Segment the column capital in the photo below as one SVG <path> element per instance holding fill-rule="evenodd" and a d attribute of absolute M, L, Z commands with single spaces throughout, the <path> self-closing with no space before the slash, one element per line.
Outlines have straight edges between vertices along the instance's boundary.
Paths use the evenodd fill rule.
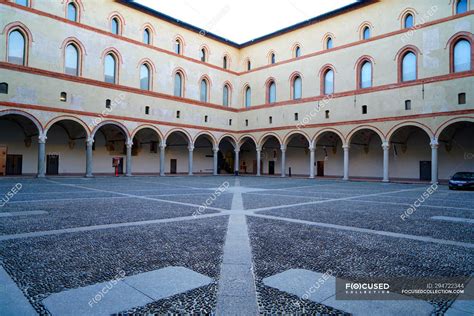
<path fill-rule="evenodd" d="M 390 147 L 390 142 L 388 141 L 383 141 L 381 147 L 382 145 L 383 150 L 388 150 Z"/>
<path fill-rule="evenodd" d="M 256 150 L 257 152 L 261 152 L 262 151 L 262 147 L 260 146 L 256 146 Z"/>
<path fill-rule="evenodd" d="M 161 149 L 165 149 L 167 147 L 166 143 L 160 143 L 160 145 L 159 145 Z"/>
<path fill-rule="evenodd" d="M 191 152 L 194 151 L 195 147 L 193 146 L 188 146 L 188 150 Z"/>
<path fill-rule="evenodd" d="M 285 145 L 281 145 L 280 149 L 281 149 L 282 152 L 286 152 L 287 146 Z"/>
<path fill-rule="evenodd" d="M 125 143 L 125 144 L 127 148 L 131 148 L 133 145 L 133 141 L 129 140 Z"/>
<path fill-rule="evenodd" d="M 349 150 L 350 149 L 350 145 L 346 144 L 341 147 L 345 150 Z"/>
<path fill-rule="evenodd" d="M 38 137 L 38 142 L 41 144 L 45 144 L 47 139 L 47 138 L 46 134 L 42 133 L 40 133 L 40 135 Z"/>
<path fill-rule="evenodd" d="M 217 147 L 215 147 L 212 149 L 214 153 L 218 153 L 219 152 L 219 148 Z"/>
<path fill-rule="evenodd" d="M 94 142 L 95 141 L 93 137 L 88 137 L 86 141 L 87 146 L 92 146 Z"/>
<path fill-rule="evenodd" d="M 240 148 L 234 148 L 234 152 L 237 153 L 241 152 L 240 151 Z"/>
<path fill-rule="evenodd" d="M 431 148 L 433 149 L 437 149 L 439 146 L 438 140 L 435 138 L 433 138 L 430 143 Z"/>
<path fill-rule="evenodd" d="M 311 145 L 307 148 L 311 151 L 309 152 L 314 152 L 316 149 L 317 148 L 313 145 Z"/>

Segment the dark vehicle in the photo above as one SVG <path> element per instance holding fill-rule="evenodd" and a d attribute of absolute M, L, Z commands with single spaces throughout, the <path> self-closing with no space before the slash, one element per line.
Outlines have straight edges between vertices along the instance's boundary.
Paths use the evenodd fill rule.
<path fill-rule="evenodd" d="M 458 173 L 457 173 L 450 179 L 449 184 L 449 188 L 450 190 L 457 189 L 474 189 L 474 172 L 460 172 Z"/>

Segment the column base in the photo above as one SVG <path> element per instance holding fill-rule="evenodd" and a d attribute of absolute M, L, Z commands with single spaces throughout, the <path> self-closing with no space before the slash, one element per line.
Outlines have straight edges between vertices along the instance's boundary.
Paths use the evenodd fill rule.
<path fill-rule="evenodd" d="M 389 183 L 390 181 L 391 180 L 387 180 L 385 179 L 381 181 L 384 183 Z"/>
<path fill-rule="evenodd" d="M 42 175 L 38 174 L 37 176 L 36 174 L 36 178 L 45 178 L 46 176 L 47 175 Z"/>
<path fill-rule="evenodd" d="M 309 179 L 315 179 L 315 176 L 310 176 Z"/>
<path fill-rule="evenodd" d="M 341 180 L 345 181 L 349 181 L 349 178 L 344 178 Z"/>
<path fill-rule="evenodd" d="M 132 174 L 127 174 L 124 176 L 128 177 L 132 177 Z"/>
<path fill-rule="evenodd" d="M 92 178 L 95 177 L 91 174 L 87 174 L 86 173 L 85 178 Z"/>

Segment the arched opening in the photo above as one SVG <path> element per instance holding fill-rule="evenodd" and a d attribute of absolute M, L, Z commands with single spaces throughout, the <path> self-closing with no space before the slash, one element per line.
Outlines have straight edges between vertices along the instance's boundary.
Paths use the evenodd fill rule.
<path fill-rule="evenodd" d="M 154 128 L 146 127 L 141 129 L 134 135 L 133 140 L 132 154 L 134 165 L 134 174 L 148 174 L 157 175 L 160 171 L 160 147 L 161 139 L 159 134 Z"/>
<path fill-rule="evenodd" d="M 239 164 L 240 174 L 250 174 L 257 175 L 257 157 L 256 144 L 254 140 L 250 137 L 245 137 L 240 140 L 240 159 Z"/>
<path fill-rule="evenodd" d="M 316 148 L 315 153 L 315 172 L 317 177 L 334 177 L 341 178 L 343 175 L 343 165 L 344 159 L 342 147 L 343 141 L 340 135 L 332 131 L 325 131 L 317 136 L 315 143 Z"/>
<path fill-rule="evenodd" d="M 111 122 L 107 122 L 97 127 L 93 134 L 94 142 L 92 147 L 93 155 L 93 174 L 106 174 L 108 175 L 116 173 L 113 164 L 114 157 L 118 162 L 118 174 L 121 175 L 125 174 L 126 158 L 126 153 L 127 151 L 126 144 L 128 140 L 128 135 L 125 129 L 118 124 L 115 124 Z"/>
<path fill-rule="evenodd" d="M 197 137 L 194 143 L 194 156 L 193 173 L 204 174 L 213 174 L 213 159 L 214 139 L 210 135 L 206 134 L 202 134 Z"/>
<path fill-rule="evenodd" d="M 40 133 L 39 126 L 31 119 L 24 115 L 6 112 L 0 112 L 0 176 L 31 175 L 36 175 L 38 171 L 38 137 Z"/>
<path fill-rule="evenodd" d="M 427 181 L 431 181 L 431 158 L 430 137 L 425 130 L 418 126 L 409 125 L 407 126 L 403 126 L 395 130 L 389 139 L 390 148 L 389 165 L 389 173 L 391 179 L 403 179 Z"/>
<path fill-rule="evenodd" d="M 73 22 L 78 22 L 78 10 L 76 5 L 75 2 L 72 1 L 68 3 L 67 8 L 67 19 Z"/>
<path fill-rule="evenodd" d="M 234 174 L 235 170 L 235 150 L 236 144 L 233 138 L 227 136 L 220 140 L 219 144 L 218 163 L 218 174 Z"/>
<path fill-rule="evenodd" d="M 309 142 L 306 136 L 300 133 L 296 133 L 287 138 L 286 149 L 286 169 L 288 175 L 299 176 L 308 176 L 310 173 L 310 157 Z"/>
<path fill-rule="evenodd" d="M 474 120 L 469 121 L 462 121 L 453 123 L 447 126 L 442 130 L 438 139 L 439 147 L 438 152 L 439 158 L 438 168 L 439 166 L 439 178 L 443 180 L 448 180 L 453 175 L 458 172 L 474 172 L 474 141 L 472 137 L 474 134 Z"/>
<path fill-rule="evenodd" d="M 269 175 L 274 175 L 281 174 L 281 160 L 282 156 L 281 151 L 281 144 L 279 140 L 276 136 L 272 135 L 267 135 L 261 142 L 261 148 L 262 174 Z"/>
<path fill-rule="evenodd" d="M 349 164 L 350 176 L 353 178 L 382 179 L 383 173 L 383 155 L 382 140 L 377 132 L 371 129 L 363 129 L 359 130 L 352 135 L 349 141 L 350 148 L 349 151 Z"/>
<path fill-rule="evenodd" d="M 189 136 L 185 132 L 181 131 L 173 131 L 166 139 L 166 149 L 165 164 L 166 168 L 165 172 L 171 174 L 189 174 L 192 169 L 190 170 L 189 161 L 189 151 L 192 144 Z"/>
<path fill-rule="evenodd" d="M 88 135 L 86 130 L 83 125 L 73 120 L 65 119 L 56 122 L 49 127 L 47 131 L 46 154 L 46 175 L 75 175 L 84 174 L 86 170 L 86 143 Z"/>

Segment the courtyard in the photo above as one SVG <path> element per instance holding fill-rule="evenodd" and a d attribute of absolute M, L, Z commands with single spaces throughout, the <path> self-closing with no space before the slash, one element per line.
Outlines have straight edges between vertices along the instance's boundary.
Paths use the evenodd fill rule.
<path fill-rule="evenodd" d="M 352 182 L 336 180 L 257 177 L 138 177 L 54 178 L 41 179 L 25 178 L 6 178 L 1 180 L 0 237 L 1 284 L 0 315 L 42 315 L 180 314 L 253 315 L 257 314 L 354 315 L 473 315 L 473 300 L 450 299 L 410 300 L 397 301 L 391 300 L 340 300 L 335 297 L 335 279 L 352 280 L 359 278 L 463 278 L 472 295 L 474 282 L 469 282 L 474 270 L 474 193 L 464 191 L 450 191 L 443 185 Z"/>

